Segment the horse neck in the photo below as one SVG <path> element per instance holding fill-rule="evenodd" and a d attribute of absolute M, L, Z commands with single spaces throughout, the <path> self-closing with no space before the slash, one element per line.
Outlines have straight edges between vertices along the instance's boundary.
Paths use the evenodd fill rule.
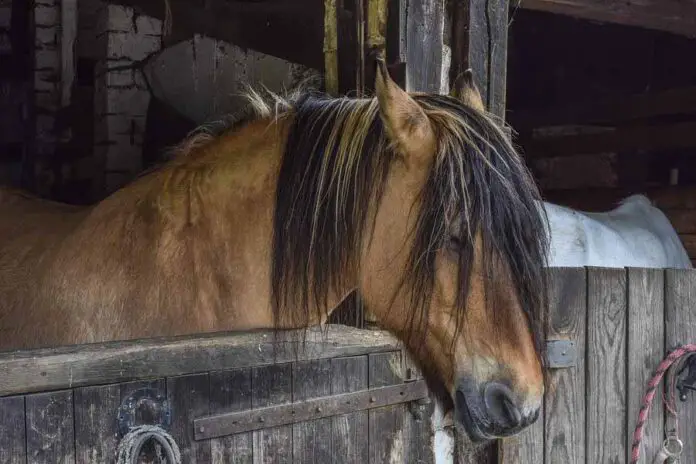
<path fill-rule="evenodd" d="M 288 121 L 273 122 L 268 120 L 260 120 L 248 124 L 215 140 L 195 153 L 187 160 L 185 156 L 158 176 L 159 187 L 164 187 L 154 200 L 158 206 L 159 221 L 166 224 L 160 232 L 160 242 L 180 251 L 181 260 L 178 264 L 166 263 L 168 267 L 176 266 L 187 273 L 192 286 L 191 294 L 196 296 L 191 304 L 210 321 L 217 321 L 218 329 L 252 329 L 273 327 L 271 291 L 273 232 L 276 192 L 287 132 Z M 315 317 L 319 312 L 313 307 L 308 310 L 310 321 L 290 317 L 281 327 L 296 327 L 323 322 L 328 313 L 322 318 Z M 337 289 L 328 302 L 329 314 L 352 289 Z"/>

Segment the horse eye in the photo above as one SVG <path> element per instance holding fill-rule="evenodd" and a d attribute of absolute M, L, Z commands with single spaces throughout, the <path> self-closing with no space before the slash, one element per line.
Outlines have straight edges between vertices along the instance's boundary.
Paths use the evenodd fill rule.
<path fill-rule="evenodd" d="M 464 244 L 460 237 L 456 236 L 450 236 L 450 242 L 451 246 L 457 249 L 458 249 L 462 248 Z"/>

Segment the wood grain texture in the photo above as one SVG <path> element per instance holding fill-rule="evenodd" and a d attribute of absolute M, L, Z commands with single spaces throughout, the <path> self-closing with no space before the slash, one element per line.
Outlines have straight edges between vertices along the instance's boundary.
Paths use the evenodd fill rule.
<path fill-rule="evenodd" d="M 332 448 L 332 417 L 299 423 L 292 426 L 293 436 L 293 458 L 295 463 L 320 464 L 332 462 L 333 453 Z M 293 402 L 302 401 L 318 397 L 331 395 L 332 377 L 331 379 L 332 369 L 331 360 L 318 360 L 295 363 L 293 367 Z"/>
<path fill-rule="evenodd" d="M 543 463 L 544 455 L 544 409 L 542 405 L 542 410 L 538 421 L 524 431 L 514 436 L 499 440 L 497 459 L 498 464 L 522 464 Z"/>
<path fill-rule="evenodd" d="M 358 411 L 334 417 L 331 420 L 332 439 L 334 456 L 332 462 L 336 464 L 365 464 L 369 458 L 368 411 Z M 350 393 L 368 388 L 368 355 L 359 356 L 335 358 L 331 360 L 332 373 L 331 378 L 331 394 Z"/>
<path fill-rule="evenodd" d="M 76 464 L 89 464 L 97 462 L 107 462 L 113 459 L 116 453 L 119 439 L 116 415 L 120 406 L 121 390 L 120 385 L 104 385 L 78 388 L 74 390 L 75 435 L 76 457 Z"/>
<path fill-rule="evenodd" d="M 626 415 L 626 325 L 627 308 L 626 293 L 626 270 L 621 269 L 588 268 L 587 372 L 586 419 L 586 436 L 587 441 L 586 460 L 593 463 L 620 463 L 625 459 L 627 446 Z"/>
<path fill-rule="evenodd" d="M 210 386 L 209 411 L 214 414 L 239 411 L 251 409 L 252 405 L 252 398 L 251 369 L 235 369 L 223 371 L 210 372 Z M 252 433 L 242 433 L 211 440 L 211 459 L 214 464 L 252 464 L 253 458 Z"/>
<path fill-rule="evenodd" d="M 576 343 L 577 358 L 575 367 L 560 369 L 550 369 L 548 375 L 549 388 L 545 400 L 545 461 L 551 463 L 585 464 L 585 372 L 587 305 L 587 277 L 585 268 L 553 268 L 550 274 L 550 304 L 546 330 L 548 340 L 570 340 Z"/>
<path fill-rule="evenodd" d="M 22 464 L 26 463 L 26 454 L 25 415 L 25 398 L 21 396 L 0 398 L 0 464 Z"/>
<path fill-rule="evenodd" d="M 647 385 L 655 369 L 664 357 L 664 269 L 628 269 L 628 316 L 627 367 L 628 371 L 626 388 L 628 409 L 627 440 L 628 447 L 626 458 L 630 462 L 631 447 L 638 414 Z M 661 447 L 663 439 L 664 414 L 662 398 L 663 388 L 661 383 L 657 391 L 644 432 L 642 453 L 646 456 L 655 456 Z"/>
<path fill-rule="evenodd" d="M 209 413 L 209 402 L 210 386 L 208 374 L 194 374 L 167 378 L 167 396 L 172 408 L 171 435 L 176 440 L 181 452 L 182 463 L 209 463 L 211 459 L 211 446 L 210 441 L 194 441 L 193 419 Z"/>
<path fill-rule="evenodd" d="M 676 345 L 696 342 L 696 311 L 694 311 L 694 302 L 696 302 L 696 270 L 683 270 L 667 269 L 665 276 L 665 312 L 666 318 L 665 337 L 666 349 L 673 349 Z M 691 463 L 696 462 L 696 441 L 692 439 L 693 433 L 692 424 L 696 424 L 696 404 L 694 393 L 690 393 L 689 398 L 685 403 L 678 400 L 678 417 L 681 427 L 684 443 L 684 449 L 681 458 L 681 463 Z"/>
<path fill-rule="evenodd" d="M 408 463 L 408 459 L 404 433 L 404 420 L 405 406 L 400 404 L 378 408 L 369 411 L 369 463 L 374 464 L 387 462 L 400 463 Z M 369 366 L 368 383 L 370 388 L 392 385 L 403 382 L 403 369 L 400 350 L 394 352 L 369 355 Z"/>
<path fill-rule="evenodd" d="M 26 428 L 27 464 L 73 464 L 75 460 L 74 437 L 73 404 L 73 392 L 69 390 L 35 394 L 26 396 Z"/>
<path fill-rule="evenodd" d="M 443 38 L 444 26 L 444 2 L 440 0 L 407 0 L 406 51 L 406 78 L 407 90 L 440 93 L 442 77 Z"/>
<path fill-rule="evenodd" d="M 272 365 L 252 369 L 252 407 L 255 408 L 288 403 L 292 402 L 292 363 Z M 292 425 L 287 425 L 255 431 L 253 432 L 254 464 L 285 463 L 293 463 L 292 436 Z"/>
<path fill-rule="evenodd" d="M 398 349 L 398 340 L 387 332 L 363 330 L 339 325 L 330 325 L 327 336 L 318 328 L 308 329 L 305 348 L 297 347 L 296 341 L 303 336 L 294 331 L 279 332 L 278 341 L 288 340 L 294 343 L 274 343 L 272 330 L 243 333 L 205 334 L 189 336 L 104 343 L 4 353 L 0 355 L 0 396 L 127 381 L 256 366 L 300 360 L 323 359 L 339 356 L 351 356 Z"/>
<path fill-rule="evenodd" d="M 76 464 L 90 464 L 98 462 L 110 462 L 116 455 L 119 442 L 117 418 L 118 410 L 123 401 L 135 391 L 144 388 L 151 388 L 159 390 L 162 394 L 166 394 L 166 384 L 164 379 L 97 386 L 82 387 L 74 389 L 75 439 Z M 140 455 L 149 458 L 154 458 L 156 450 L 152 444 L 147 444 Z"/>
<path fill-rule="evenodd" d="M 452 46 L 452 60 L 450 74 L 450 81 L 468 68 L 472 70 L 474 78 L 486 106 L 491 112 L 501 117 L 505 116 L 506 94 L 508 16 L 509 0 L 457 0 L 452 3 L 453 27 Z"/>

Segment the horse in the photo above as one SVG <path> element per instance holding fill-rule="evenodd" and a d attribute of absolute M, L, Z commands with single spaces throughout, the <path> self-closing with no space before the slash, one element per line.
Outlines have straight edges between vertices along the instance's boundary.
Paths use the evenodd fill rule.
<path fill-rule="evenodd" d="M 541 195 L 500 120 L 469 105 L 471 78 L 463 77 L 448 95 L 407 92 L 392 80 L 383 59 L 377 57 L 373 97 L 333 97 L 314 91 L 298 91 L 283 96 L 250 90 L 248 111 L 217 130 L 204 127 L 175 147 L 171 159 L 91 206 L 61 205 L 6 189 L 0 195 L 0 348 L 7 350 L 199 333 L 266 329 L 285 330 L 322 326 L 345 297 L 355 291 L 382 328 L 395 335 L 414 358 L 459 429 L 474 445 L 518 433 L 538 419 L 545 383 L 538 322 L 547 302 L 545 218 L 535 206 Z"/>
<path fill-rule="evenodd" d="M 543 208 L 548 219 L 550 249 L 548 266 L 553 267 L 580 267 L 589 266 L 615 268 L 632 267 L 689 269 L 693 267 L 687 252 L 674 228 L 664 213 L 652 204 L 647 196 L 640 194 L 635 194 L 622 199 L 613 210 L 602 212 L 584 212 L 543 201 Z"/>

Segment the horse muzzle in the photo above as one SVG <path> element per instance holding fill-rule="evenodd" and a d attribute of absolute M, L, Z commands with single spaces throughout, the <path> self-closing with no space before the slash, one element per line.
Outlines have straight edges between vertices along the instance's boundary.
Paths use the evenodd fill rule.
<path fill-rule="evenodd" d="M 508 386 L 501 382 L 491 381 L 478 385 L 470 377 L 459 380 L 454 396 L 455 418 L 464 429 L 472 441 L 478 443 L 517 434 L 537 420 L 539 416 L 540 406 L 532 408 L 524 406 L 518 396 Z"/>

